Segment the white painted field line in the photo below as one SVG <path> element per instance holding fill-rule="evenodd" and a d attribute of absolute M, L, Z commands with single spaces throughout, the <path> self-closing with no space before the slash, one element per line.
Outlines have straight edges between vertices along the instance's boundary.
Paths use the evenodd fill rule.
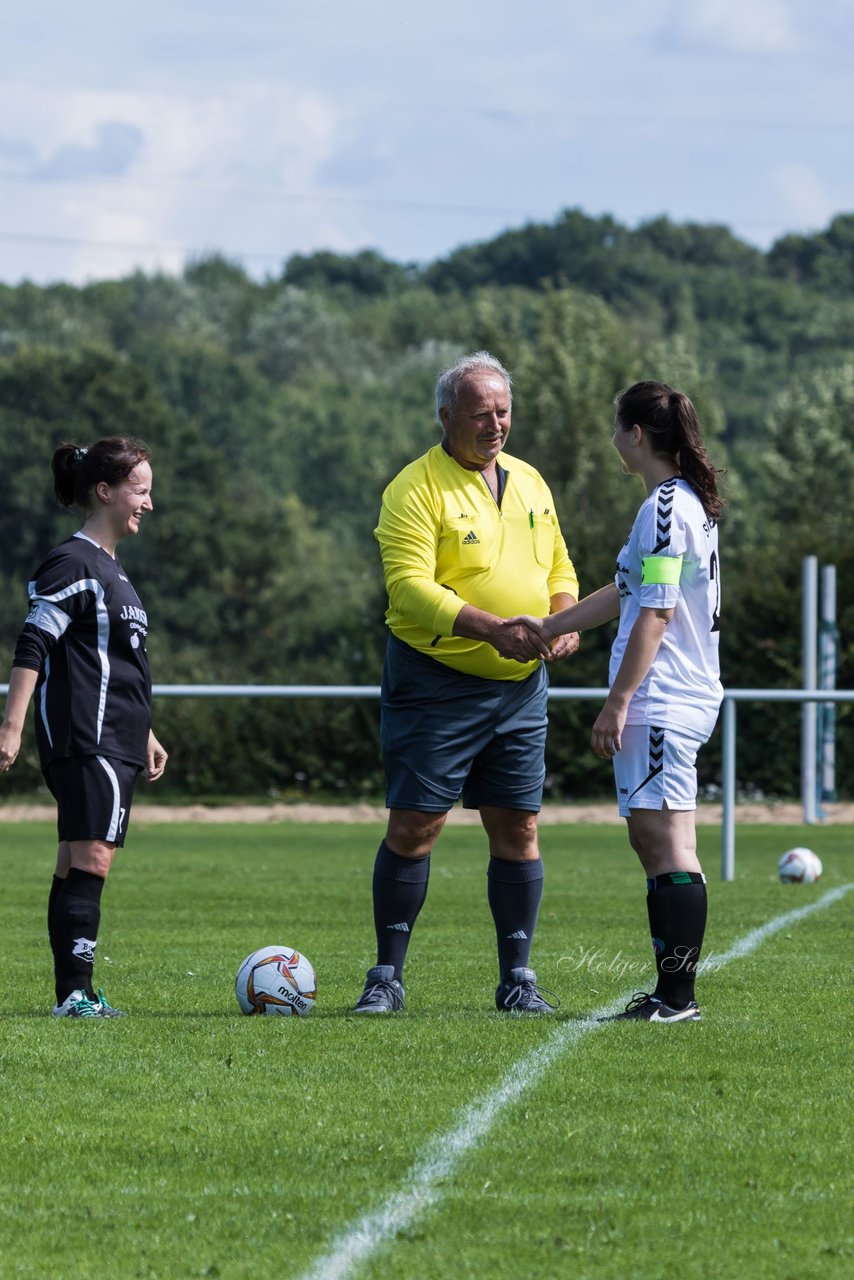
<path fill-rule="evenodd" d="M 854 884 L 849 883 L 828 891 L 812 903 L 779 916 L 754 930 L 738 941 L 726 952 L 714 959 L 714 965 L 719 967 L 735 959 L 742 958 L 754 950 L 769 937 L 834 903 L 842 898 L 854 888 Z"/>
<path fill-rule="evenodd" d="M 513 1065 L 497 1088 L 463 1109 L 454 1128 L 433 1138 L 414 1162 L 400 1189 L 390 1194 L 378 1208 L 362 1216 L 339 1236 L 332 1246 L 304 1276 L 301 1280 L 346 1280 L 381 1247 L 444 1197 L 443 1181 L 453 1173 L 461 1161 L 493 1127 L 500 1114 L 538 1081 L 553 1063 L 588 1033 L 608 1025 L 597 1020 L 620 1010 L 631 996 L 631 991 L 590 1014 L 585 1021 L 561 1023 L 544 1043 Z M 726 952 L 714 958 L 710 971 L 749 954 L 774 934 L 833 904 L 854 888 L 852 883 L 828 891 L 813 903 L 780 915 L 745 935 Z"/>

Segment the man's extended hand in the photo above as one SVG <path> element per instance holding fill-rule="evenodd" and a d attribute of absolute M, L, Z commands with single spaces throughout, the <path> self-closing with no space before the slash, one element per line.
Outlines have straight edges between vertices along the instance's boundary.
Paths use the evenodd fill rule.
<path fill-rule="evenodd" d="M 502 657 L 522 662 L 526 662 L 537 659 L 549 660 L 551 655 L 549 644 L 543 637 L 538 625 L 539 620 L 534 618 L 521 617 L 504 620 L 500 620 L 490 641 Z"/>
<path fill-rule="evenodd" d="M 580 643 L 580 636 L 578 632 L 571 632 L 564 635 L 554 636 L 550 634 L 549 619 L 528 615 L 519 615 L 506 621 L 513 626 L 520 624 L 536 635 L 548 645 L 548 652 L 539 654 L 548 662 L 554 662 L 569 657 L 578 650 Z"/>

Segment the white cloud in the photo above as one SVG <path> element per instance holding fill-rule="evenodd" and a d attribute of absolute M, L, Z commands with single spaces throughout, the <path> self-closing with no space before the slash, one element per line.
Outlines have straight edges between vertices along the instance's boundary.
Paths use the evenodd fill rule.
<path fill-rule="evenodd" d="M 137 265 L 181 268 L 182 246 L 192 253 L 213 249 L 236 255 L 245 250 L 285 257 L 308 240 L 310 230 L 337 240 L 336 227 L 305 199 L 317 190 L 319 170 L 335 152 L 341 127 L 337 109 L 323 93 L 257 83 L 209 93 L 127 92 L 65 89 L 0 90 L 0 118 L 12 119 L 13 94 L 18 137 L 4 139 L 7 156 L 18 155 L 13 180 L 2 184 L 4 229 L 82 242 L 69 248 L 62 276 L 78 280 L 97 275 L 119 274 Z M 13 240 L 16 258 L 38 260 L 38 246 L 28 251 L 22 238 Z M 57 246 L 35 272 L 25 266 L 26 274 L 50 278 L 49 259 L 60 254 Z"/>
<path fill-rule="evenodd" d="M 682 0 L 673 7 L 672 17 L 666 24 L 669 32 L 681 43 L 696 51 L 728 52 L 743 55 L 775 55 L 793 52 L 798 46 L 798 40 L 792 25 L 788 5 L 781 0 L 694 0 L 690 4 Z"/>
<path fill-rule="evenodd" d="M 315 6 L 256 0 L 250 23 L 228 0 L 188 0 L 180 6 L 157 0 L 137 9 L 91 0 L 83 7 L 42 0 L 36 8 L 18 5 L 4 32 L 7 71 L 0 86 L 0 279 L 78 279 L 181 264 L 184 252 L 219 251 L 242 260 L 252 273 L 274 272 L 289 254 L 327 248 L 344 253 L 370 246 L 402 261 L 427 261 L 529 219 L 549 219 L 568 204 L 631 223 L 664 210 L 675 219 L 724 221 L 764 240 L 787 231 L 787 222 L 826 218 L 826 187 L 851 208 L 847 128 L 851 115 L 850 74 L 844 56 L 854 37 L 852 0 L 645 0 L 599 0 L 599 4 L 527 6 L 495 0 L 485 22 L 484 7 L 445 0 L 409 9 L 396 0 L 323 0 Z M 813 169 L 812 183 L 789 164 L 803 155 Z"/>
<path fill-rule="evenodd" d="M 772 184 L 779 198 L 785 202 L 784 221 L 802 230 L 813 231 L 825 226 L 838 210 L 838 206 L 816 173 L 806 165 L 798 163 L 790 163 L 777 167 L 771 174 Z"/>
<path fill-rule="evenodd" d="M 38 168 L 38 175 L 47 179 L 61 179 L 94 176 L 113 176 L 125 173 L 137 155 L 143 142 L 143 134 L 138 127 L 118 121 L 107 121 L 97 124 L 95 141 L 89 145 L 67 144 L 59 148 L 52 157 Z"/>

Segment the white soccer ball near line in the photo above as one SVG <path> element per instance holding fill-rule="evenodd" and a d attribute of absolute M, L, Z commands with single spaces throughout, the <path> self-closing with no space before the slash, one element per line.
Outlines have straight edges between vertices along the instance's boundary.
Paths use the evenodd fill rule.
<path fill-rule="evenodd" d="M 821 877 L 822 871 L 822 864 L 818 856 L 811 849 L 804 847 L 795 847 L 786 851 L 781 857 L 778 864 L 778 868 L 780 880 L 785 883 L 813 883 Z"/>
<path fill-rule="evenodd" d="M 317 990 L 316 974 L 309 960 L 299 952 L 287 946 L 268 946 L 251 953 L 240 966 L 235 983 L 235 993 L 242 1012 L 249 1015 L 307 1016 L 314 1006 Z"/>

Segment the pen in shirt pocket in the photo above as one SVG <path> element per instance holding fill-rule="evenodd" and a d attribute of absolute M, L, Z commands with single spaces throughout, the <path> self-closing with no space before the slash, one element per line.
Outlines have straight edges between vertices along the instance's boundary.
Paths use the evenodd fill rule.
<path fill-rule="evenodd" d="M 531 529 L 535 528 L 534 527 L 534 515 L 532 507 L 529 511 L 529 524 Z"/>

